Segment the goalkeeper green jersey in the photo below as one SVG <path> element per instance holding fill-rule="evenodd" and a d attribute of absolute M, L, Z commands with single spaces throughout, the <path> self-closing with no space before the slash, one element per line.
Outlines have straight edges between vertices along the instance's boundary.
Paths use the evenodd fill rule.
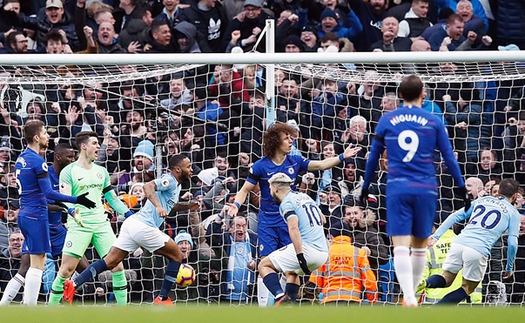
<path fill-rule="evenodd" d="M 110 176 L 105 168 L 93 163 L 91 169 L 86 169 L 82 167 L 76 162 L 74 162 L 64 168 L 60 174 L 60 191 L 67 195 L 78 196 L 88 191 L 87 199 L 88 198 L 96 203 L 96 208 L 90 209 L 76 203 L 75 206 L 79 211 L 84 224 L 99 224 L 107 221 L 107 217 L 105 213 L 101 197 L 105 188 L 110 186 Z"/>

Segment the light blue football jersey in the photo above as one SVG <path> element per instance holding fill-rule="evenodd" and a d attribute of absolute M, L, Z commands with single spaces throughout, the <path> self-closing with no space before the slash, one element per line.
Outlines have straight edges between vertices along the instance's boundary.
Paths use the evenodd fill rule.
<path fill-rule="evenodd" d="M 172 208 L 178 203 L 181 189 L 181 186 L 176 179 L 171 173 L 163 175 L 160 179 L 153 180 L 156 186 L 156 194 L 163 208 L 169 213 Z M 133 218 L 153 227 L 159 227 L 164 222 L 164 218 L 160 217 L 157 213 L 155 206 L 148 200 L 139 212 L 131 216 Z"/>
<path fill-rule="evenodd" d="M 280 213 L 286 222 L 293 217 L 298 217 L 298 226 L 303 244 L 307 244 L 315 248 L 320 251 L 328 252 L 328 247 L 326 237 L 325 238 L 322 217 L 322 213 L 317 204 L 307 195 L 303 193 L 299 193 L 291 190 L 284 198 L 279 207 Z"/>

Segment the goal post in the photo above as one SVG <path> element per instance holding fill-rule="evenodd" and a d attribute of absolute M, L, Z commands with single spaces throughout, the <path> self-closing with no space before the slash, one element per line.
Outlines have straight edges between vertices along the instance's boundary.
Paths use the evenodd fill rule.
<path fill-rule="evenodd" d="M 271 123 L 294 121 L 299 131 L 294 151 L 316 161 L 339 153 L 350 143 L 363 146 L 363 153 L 350 164 L 327 173 L 313 173 L 314 189 L 310 194 L 331 212 L 330 217 L 356 223 L 344 215 L 344 210 L 326 198 L 329 186 L 338 185 L 339 202 L 342 206 L 358 196 L 368 149 L 378 117 L 399 105 L 397 86 L 404 76 L 416 73 L 423 79 L 427 87 L 426 109 L 439 116 L 445 124 L 465 177 L 479 177 L 484 182 L 484 194 L 496 194 L 497 180 L 507 177 L 515 178 L 525 185 L 525 115 L 522 111 L 525 101 L 525 56 L 522 51 L 468 51 L 462 52 L 332 53 L 296 53 L 141 54 L 1 55 L 0 67 L 0 169 L 3 188 L 0 192 L 1 206 L 9 210 L 9 201 L 18 197 L 10 178 L 16 157 L 24 147 L 21 129 L 26 120 L 37 119 L 44 121 L 53 141 L 47 154 L 48 162 L 52 162 L 54 145 L 70 141 L 78 131 L 89 129 L 98 132 L 105 157 L 98 162 L 107 168 L 122 199 L 128 198 L 126 194 L 137 196 L 139 201 L 133 207 L 136 211 L 144 204 L 140 184 L 165 173 L 168 157 L 180 152 L 190 157 L 195 168 L 191 184 L 183 186 L 182 196 L 187 192 L 203 204 L 198 213 L 182 213 L 168 219 L 161 229 L 174 238 L 180 230 L 185 230 L 193 236 L 194 249 L 189 254 L 189 263 L 196 269 L 197 281 L 187 289 L 175 288 L 171 297 L 179 302 L 250 304 L 256 302 L 254 289 L 258 274 L 252 269 L 238 268 L 238 262 L 249 264 L 253 256 L 243 248 L 241 257 L 226 253 L 232 250 L 214 244 L 216 235 L 210 233 L 217 215 L 229 203 L 246 179 L 250 165 L 263 156 L 262 141 L 264 131 Z M 386 213 L 384 188 L 378 179 L 375 205 L 368 216 L 357 224 L 355 231 L 383 239 L 381 245 L 360 245 L 371 250 L 371 264 L 377 276 L 380 302 L 385 304 L 398 303 L 399 292 L 395 282 L 388 241 L 385 234 Z M 164 274 L 165 260 L 139 249 L 125 260 L 130 286 L 130 301 L 135 304 L 151 303 L 159 289 Z M 450 173 L 436 156 L 439 191 L 437 223 L 459 208 L 461 199 L 455 195 Z M 520 246 L 513 280 L 505 282 L 508 303 L 523 304 L 525 273 L 525 239 L 520 236 Z M 506 259 L 506 237 L 493 250 L 482 292 L 483 300 L 490 300 L 489 281 L 501 281 Z M 78 299 L 86 304 L 111 302 L 111 275 L 103 275 L 93 284 L 87 284 Z M 243 208 L 250 232 L 256 232 L 259 195 L 251 194 Z M 123 219 L 108 208 L 108 217 L 117 235 Z M 153 165 L 145 169 L 136 152 L 151 159 Z M 88 259 L 97 259 L 95 252 L 89 248 Z M 0 294 L 8 281 L 0 280 Z M 13 220 L 5 210 L 4 222 Z M 364 129 L 353 124 L 363 119 Z M 148 149 L 143 142 L 148 140 L 154 148 Z M 233 221 L 226 217 L 225 228 Z M 3 157 L 2 151 L 9 151 L 8 157 Z M 95 293 L 99 286 L 104 292 Z"/>

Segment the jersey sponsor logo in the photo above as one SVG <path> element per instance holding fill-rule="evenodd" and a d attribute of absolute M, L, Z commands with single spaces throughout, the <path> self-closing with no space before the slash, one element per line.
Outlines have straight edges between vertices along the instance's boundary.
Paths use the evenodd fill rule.
<path fill-rule="evenodd" d="M 48 171 L 48 166 L 46 162 L 45 161 L 42 165 L 42 169 L 46 172 Z"/>

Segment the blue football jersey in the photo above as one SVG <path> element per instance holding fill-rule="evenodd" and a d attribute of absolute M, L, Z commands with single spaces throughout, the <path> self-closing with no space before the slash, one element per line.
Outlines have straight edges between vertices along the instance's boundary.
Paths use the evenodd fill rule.
<path fill-rule="evenodd" d="M 328 252 L 328 247 L 326 238 L 324 233 L 324 229 L 322 219 L 322 213 L 315 201 L 306 194 L 292 191 L 290 191 L 285 197 L 279 206 L 281 215 L 286 222 L 293 217 L 298 217 L 298 226 L 303 244 L 307 244 L 314 247 L 318 250 Z"/>
<path fill-rule="evenodd" d="M 379 158 L 385 147 L 387 151 L 388 167 L 388 175 L 387 188 L 389 196 L 400 194 L 418 194 L 437 195 L 437 186 L 434 163 L 434 156 L 436 147 L 442 154 L 443 158 L 455 181 L 457 186 L 465 186 L 457 161 L 454 156 L 450 142 L 444 126 L 440 119 L 429 112 L 417 107 L 408 106 L 397 109 L 382 116 L 376 128 L 376 134 L 366 166 L 365 178 L 363 186 L 368 187 L 377 167 Z"/>
<path fill-rule="evenodd" d="M 307 171 L 310 160 L 296 155 L 293 156 L 287 155 L 284 161 L 281 165 L 277 165 L 271 161 L 271 159 L 264 157 L 253 164 L 250 170 L 250 174 L 247 179 L 248 182 L 255 185 L 259 182 L 261 195 L 259 218 L 259 223 L 268 226 L 276 226 L 281 225 L 284 223 L 282 218 L 279 213 L 279 208 L 275 203 L 270 193 L 268 180 L 275 174 L 280 172 L 288 175 L 291 179 L 295 180 L 298 174 L 303 171 Z"/>
<path fill-rule="evenodd" d="M 58 227 L 62 227 L 62 212 L 58 211 L 54 212 L 50 211 L 48 212 L 50 228 Z M 50 165 L 48 169 L 48 174 L 52 189 L 58 192 L 59 192 L 59 176 L 54 169 L 52 165 Z M 56 202 L 55 201 L 51 199 L 47 199 L 49 204 L 53 204 Z"/>
<path fill-rule="evenodd" d="M 41 211 L 35 213 L 41 216 L 47 216 L 47 200 L 38 183 L 38 179 L 44 177 L 48 177 L 48 166 L 44 159 L 36 152 L 28 147 L 18 157 L 15 164 L 15 170 L 16 180 L 21 201 L 20 200 L 21 209 L 26 210 Z"/>
<path fill-rule="evenodd" d="M 175 177 L 170 173 L 164 175 L 159 179 L 155 179 L 154 182 L 156 186 L 156 195 L 164 209 L 169 213 L 172 208 L 178 203 L 181 189 L 181 185 L 177 181 Z M 133 215 L 132 216 L 133 218 L 153 227 L 159 227 L 164 221 L 164 219 L 158 215 L 155 207 L 148 199 L 147 201 L 140 211 Z"/>

